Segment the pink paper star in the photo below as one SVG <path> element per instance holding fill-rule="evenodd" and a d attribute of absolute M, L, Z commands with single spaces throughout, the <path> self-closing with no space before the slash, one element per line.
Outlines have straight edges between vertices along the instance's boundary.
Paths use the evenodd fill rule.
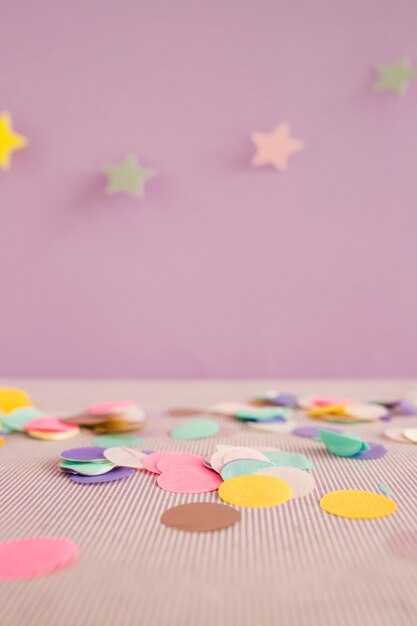
<path fill-rule="evenodd" d="M 302 150 L 304 146 L 303 142 L 290 136 L 288 122 L 282 122 L 275 130 L 270 133 L 266 133 L 256 132 L 252 133 L 251 137 L 257 149 L 257 151 L 252 160 L 252 165 L 257 166 L 268 165 L 272 165 L 278 170 L 285 170 L 290 156 Z"/>

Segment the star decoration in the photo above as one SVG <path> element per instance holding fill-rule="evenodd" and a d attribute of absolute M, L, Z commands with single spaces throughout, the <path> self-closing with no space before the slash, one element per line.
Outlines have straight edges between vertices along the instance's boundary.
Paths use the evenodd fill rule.
<path fill-rule="evenodd" d="M 11 160 L 11 155 L 14 151 L 25 147 L 28 143 L 26 138 L 14 132 L 11 127 L 12 125 L 11 115 L 5 112 L 0 114 L 0 169 L 7 170 L 10 168 Z"/>
<path fill-rule="evenodd" d="M 374 88 L 376 92 L 388 91 L 400 96 L 405 94 L 408 88 L 409 82 L 417 78 L 417 71 L 411 65 L 407 57 L 403 56 L 397 61 L 391 65 L 387 66 L 380 66 L 375 69 L 378 75 L 377 83 L 375 83 Z"/>
<path fill-rule="evenodd" d="M 107 193 L 111 194 L 124 191 L 136 197 L 142 197 L 144 194 L 144 183 L 155 175 L 154 171 L 139 165 L 137 159 L 134 155 L 127 155 L 121 163 L 109 165 L 104 170 L 108 177 Z"/>
<path fill-rule="evenodd" d="M 278 170 L 285 170 L 290 156 L 302 150 L 304 146 L 303 142 L 290 136 L 289 127 L 288 122 L 282 122 L 275 130 L 270 133 L 266 133 L 256 132 L 252 133 L 251 137 L 256 146 L 257 150 L 252 160 L 252 165 L 256 166 L 271 165 Z"/>

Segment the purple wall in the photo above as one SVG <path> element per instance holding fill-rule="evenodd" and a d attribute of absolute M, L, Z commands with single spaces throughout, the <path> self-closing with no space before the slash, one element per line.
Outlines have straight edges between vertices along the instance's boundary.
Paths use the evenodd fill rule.
<path fill-rule="evenodd" d="M 16 0 L 2 4 L 0 26 L 0 109 L 12 112 L 15 129 L 29 137 L 31 147 L 14 155 L 11 172 L 0 174 L 0 375 L 69 376 L 241 377 L 282 376 L 399 376 L 417 374 L 417 80 L 404 98 L 372 93 L 373 65 L 390 63 L 406 52 L 417 67 L 416 0 L 238 0 L 199 2 L 193 0 L 41 1 Z M 268 131 L 287 118 L 295 137 L 305 141 L 306 149 L 293 157 L 286 172 L 250 168 L 252 130 Z M 126 152 L 135 152 L 142 163 L 159 171 L 143 199 L 104 195 L 103 165 L 119 160 Z"/>

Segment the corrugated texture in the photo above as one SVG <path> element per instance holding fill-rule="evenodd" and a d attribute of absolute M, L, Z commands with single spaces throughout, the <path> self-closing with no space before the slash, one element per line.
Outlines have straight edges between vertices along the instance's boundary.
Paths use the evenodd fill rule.
<path fill-rule="evenodd" d="M 173 505 L 194 501 L 218 501 L 217 494 L 194 496 L 169 494 L 158 489 L 154 477 L 140 473 L 122 482 L 92 486 L 75 484 L 57 470 L 59 451 L 92 442 L 87 432 L 68 442 L 53 443 L 39 442 L 22 435 L 10 436 L 0 452 L 0 540 L 35 535 L 63 536 L 80 544 L 81 559 L 68 569 L 37 581 L 0 583 L 0 621 L 3 626 L 75 626 L 253 626 L 302 625 L 339 626 L 358 625 L 398 626 L 414 624 L 417 611 L 417 575 L 415 563 L 393 557 L 384 544 L 396 532 L 416 528 L 415 488 L 415 446 L 387 442 L 390 454 L 377 461 L 357 461 L 334 457 L 323 451 L 318 443 L 288 435 L 259 434 L 223 417 L 222 424 L 233 429 L 228 433 L 200 442 L 181 442 L 170 439 L 167 431 L 180 420 L 156 416 L 148 421 L 144 448 L 180 450 L 209 454 L 217 441 L 246 445 L 274 445 L 282 449 L 305 453 L 315 464 L 316 492 L 273 509 L 253 510 L 243 509 L 241 523 L 229 529 L 213 533 L 193 534 L 171 530 L 158 523 L 162 512 Z M 335 489 L 358 488 L 377 492 L 381 480 L 390 487 L 400 508 L 389 518 L 370 521 L 346 520 L 328 515 L 319 508 L 320 496 Z M 382 423 L 349 428 L 370 440 L 381 441 Z M 299 423 L 308 423 L 300 416 Z"/>

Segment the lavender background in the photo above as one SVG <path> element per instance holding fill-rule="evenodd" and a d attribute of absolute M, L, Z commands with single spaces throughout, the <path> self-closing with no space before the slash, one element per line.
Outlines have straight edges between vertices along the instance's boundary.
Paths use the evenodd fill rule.
<path fill-rule="evenodd" d="M 390 63 L 406 52 L 417 66 L 417 4 L 410 0 L 337 0 L 180 1 L 90 0 L 83 2 L 2 0 L 0 27 L 0 109 L 12 112 L 15 129 L 29 137 L 31 147 L 14 155 L 12 171 L 0 174 L 0 376 L 290 377 L 405 376 L 416 374 L 417 156 L 417 83 L 412 84 L 406 98 L 372 93 L 373 66 Z M 252 130 L 268 131 L 287 118 L 295 136 L 306 143 L 305 151 L 294 156 L 286 173 L 250 168 Z M 146 198 L 105 197 L 103 167 L 130 152 L 135 152 L 142 163 L 158 170 L 158 177 L 148 183 Z"/>

